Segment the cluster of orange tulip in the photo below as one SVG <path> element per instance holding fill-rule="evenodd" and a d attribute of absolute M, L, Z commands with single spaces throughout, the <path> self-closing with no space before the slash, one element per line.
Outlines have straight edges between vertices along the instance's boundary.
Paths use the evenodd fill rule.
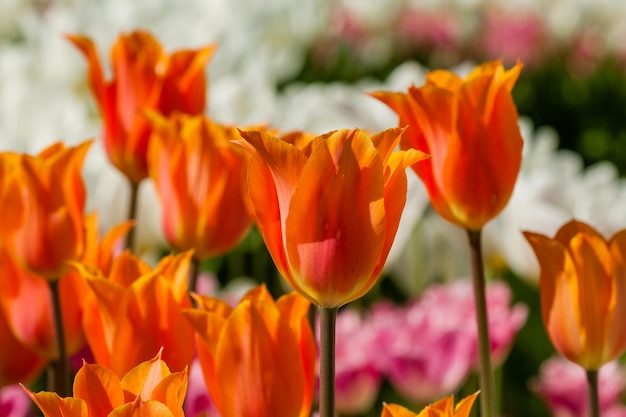
<path fill-rule="evenodd" d="M 90 141 L 71 148 L 58 143 L 36 155 L 0 154 L 0 286 L 0 385 L 34 380 L 50 362 L 57 363 L 88 344 L 97 364 L 84 364 L 74 378 L 74 397 L 60 399 L 55 393 L 29 393 L 46 416 L 182 416 L 188 367 L 197 353 L 207 387 L 222 417 L 309 416 L 315 395 L 316 347 L 307 316 L 310 304 L 331 312 L 365 294 L 376 283 L 393 242 L 406 199 L 406 168 L 412 167 L 425 184 L 433 206 L 441 216 L 467 230 L 473 250 L 477 309 L 484 292 L 479 230 L 505 207 L 513 190 L 522 157 L 522 141 L 511 91 L 521 70 L 521 63 L 506 71 L 498 61 L 479 66 L 464 79 L 446 71 L 431 71 L 423 88 L 411 87 L 407 94 L 381 92 L 372 94 L 398 113 L 401 126 L 373 135 L 359 129 L 334 131 L 319 136 L 303 133 L 277 135 L 264 129 L 241 130 L 217 124 L 205 116 L 205 66 L 214 51 L 214 46 L 166 55 L 157 41 L 144 31 L 121 36 L 112 50 L 113 79 L 106 83 L 94 44 L 84 36 L 69 37 L 89 60 L 89 82 L 104 121 L 103 143 L 110 159 L 135 188 L 147 177 L 153 180 L 163 205 L 163 230 L 172 247 L 181 253 L 166 257 L 153 268 L 128 251 L 120 253 L 118 242 L 133 226 L 125 222 L 99 240 L 95 215 L 85 215 L 85 189 L 80 172 Z M 589 226 L 573 221 L 562 228 L 553 240 L 531 232 L 525 233 L 540 260 L 542 314 L 550 337 L 559 352 L 593 372 L 626 349 L 626 330 L 621 321 L 626 309 L 626 230 L 607 242 Z M 219 299 L 194 295 L 194 262 L 225 253 L 236 246 L 252 223 L 258 227 L 279 272 L 296 291 L 275 301 L 264 287 L 253 288 L 234 308 Z M 383 416 L 468 416 L 477 393 L 461 401 L 455 410 L 452 397 L 440 400 L 417 414 L 396 405 L 384 405 Z M 493 390 L 488 346 L 481 346 L 481 413 L 493 417 Z M 332 416 L 332 384 L 320 393 L 321 417 Z M 329 369 L 320 366 L 321 379 L 332 378 L 332 357 Z M 71 394 L 58 385 L 50 387 L 65 396 Z M 487 314 L 478 310 L 479 330 Z"/>

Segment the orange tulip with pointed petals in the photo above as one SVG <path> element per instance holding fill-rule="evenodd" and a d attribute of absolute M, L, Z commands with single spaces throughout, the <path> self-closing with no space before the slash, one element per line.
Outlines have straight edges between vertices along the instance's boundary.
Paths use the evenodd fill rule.
<path fill-rule="evenodd" d="M 403 129 L 390 129 L 372 136 L 361 130 L 340 130 L 310 139 L 305 138 L 291 143 L 261 132 L 242 132 L 242 136 L 255 151 L 250 162 L 248 176 L 249 193 L 255 210 L 258 225 L 278 270 L 295 290 L 319 306 L 327 308 L 338 307 L 362 296 L 375 284 L 391 247 L 405 203 L 407 182 L 405 168 L 425 158 L 424 154 L 415 150 L 393 152 L 401 137 Z"/>
<path fill-rule="evenodd" d="M 263 285 L 253 289 L 244 296 L 237 307 L 232 308 L 220 299 L 196 296 L 198 308 L 185 310 L 185 314 L 195 329 L 199 359 L 207 387 L 219 412 L 222 417 L 309 417 L 314 389 L 314 377 L 316 356 L 314 338 L 307 319 L 307 313 L 310 303 L 296 293 L 285 295 L 275 302 Z"/>
<path fill-rule="evenodd" d="M 83 320 L 87 341 L 97 362 L 111 369 L 119 375 L 123 375 L 136 364 L 152 356 L 160 347 L 164 347 L 164 360 L 177 372 L 190 364 L 193 358 L 194 347 L 193 330 L 190 324 L 183 318 L 182 309 L 192 307 L 187 292 L 187 278 L 191 256 L 190 252 L 164 258 L 154 269 L 128 252 L 124 252 L 113 261 L 107 278 L 98 270 L 75 264 L 76 269 L 87 281 L 92 291 L 86 298 Z"/>
<path fill-rule="evenodd" d="M 110 160 L 132 183 L 137 184 L 148 176 L 147 157 L 150 126 L 143 113 L 147 109 L 152 109 L 167 115 L 175 111 L 191 114 L 200 114 L 205 110 L 207 85 L 205 67 L 216 47 L 212 45 L 196 50 L 179 50 L 170 55 L 164 53 L 158 41 L 145 31 L 135 31 L 120 36 L 111 51 L 113 79 L 105 82 L 103 71 L 96 47 L 90 38 L 79 35 L 72 35 L 67 38 L 84 54 L 89 64 L 88 78 L 90 87 L 98 104 L 104 125 L 104 145 Z"/>
<path fill-rule="evenodd" d="M 154 182 L 163 207 L 163 229 L 170 244 L 179 251 L 193 249 L 195 258 L 200 260 L 220 255 L 233 248 L 241 240 L 251 224 L 251 219 L 247 193 L 246 176 L 249 157 L 243 148 L 232 141 L 241 138 L 236 128 L 216 124 L 206 117 L 200 116 L 193 117 L 177 114 L 168 119 L 152 114 L 153 131 L 149 151 L 150 175 Z"/>
<path fill-rule="evenodd" d="M 473 404 L 478 394 L 477 392 L 461 400 L 455 407 L 453 396 L 446 397 L 424 408 L 417 414 L 409 410 L 402 406 L 395 404 L 384 404 L 381 417 L 469 417 Z"/>
<path fill-rule="evenodd" d="M 383 102 L 398 114 L 400 126 L 409 126 L 400 144 L 402 149 L 419 149 L 431 155 L 431 159 L 412 167 L 426 186 L 432 206 L 446 220 L 470 230 L 479 230 L 505 207 L 511 195 L 521 164 L 523 142 L 518 125 L 518 114 L 510 93 L 523 66 L 519 64 L 509 70 L 505 70 L 500 62 L 495 61 L 478 66 L 464 80 L 449 71 L 439 70 L 428 73 L 424 87 L 410 86 L 407 93 L 378 92 L 371 94 Z"/>
<path fill-rule="evenodd" d="M 623 321 L 626 316 L 626 230 L 619 231 L 608 241 L 589 225 L 573 220 L 560 228 L 554 238 L 531 232 L 524 232 L 536 255 L 540 265 L 540 293 L 543 323 L 556 350 L 566 358 L 588 370 L 597 370 L 604 364 L 620 356 L 626 349 L 626 328 Z"/>
<path fill-rule="evenodd" d="M 62 416 L 67 417 L 138 417 L 142 416 L 159 417 L 184 417 L 182 406 L 186 393 L 188 377 L 187 370 L 172 373 L 159 353 L 153 359 L 139 364 L 121 378 L 114 372 L 99 364 L 84 364 L 76 375 L 74 382 L 74 397 L 61 398 L 54 392 L 44 392 L 34 393 L 27 390 L 31 398 L 46 417 Z"/>
<path fill-rule="evenodd" d="M 75 147 L 67 147 L 60 142 L 49 147 L 36 156 L 20 155 L 18 163 L 4 173 L 2 181 L 3 185 L 2 206 L 3 216 L 12 220 L 0 222 L 0 234 L 4 245 L 14 258 L 27 269 L 50 280 L 59 279 L 67 270 L 67 262 L 80 260 L 85 247 L 85 228 L 84 224 L 85 188 L 81 175 L 82 164 L 91 142 L 86 142 Z"/>

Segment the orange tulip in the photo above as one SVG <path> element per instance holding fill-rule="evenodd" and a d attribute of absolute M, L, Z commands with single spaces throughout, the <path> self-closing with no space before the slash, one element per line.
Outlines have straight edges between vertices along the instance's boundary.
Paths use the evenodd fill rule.
<path fill-rule="evenodd" d="M 523 232 L 536 254 L 540 267 L 540 295 L 544 325 L 553 344 L 560 354 L 588 370 L 597 370 L 604 364 L 620 356 L 626 348 L 626 328 L 623 321 L 626 316 L 626 230 L 619 231 L 608 242 L 595 230 L 587 224 L 573 220 L 562 226 L 553 239 L 537 233 Z"/>
<path fill-rule="evenodd" d="M 251 223 L 248 205 L 247 188 L 245 180 L 249 158 L 244 149 L 231 141 L 240 138 L 237 128 L 219 125 L 202 116 L 193 117 L 177 114 L 167 119 L 154 115 L 149 157 L 150 174 L 153 179 L 163 207 L 163 226 L 166 238 L 174 248 L 180 251 L 194 249 L 194 256 L 198 259 L 204 259 L 222 254 L 231 249 L 241 240 Z"/>
<path fill-rule="evenodd" d="M 85 55 L 89 64 L 89 84 L 97 102 L 104 124 L 104 146 L 111 162 L 136 185 L 148 176 L 147 160 L 148 142 L 150 134 L 149 124 L 143 113 L 145 109 L 154 109 L 166 115 L 176 111 L 192 114 L 200 114 L 205 110 L 206 94 L 206 83 L 205 66 L 215 50 L 215 46 L 211 45 L 197 50 L 182 50 L 169 55 L 164 53 L 160 44 L 148 33 L 140 30 L 120 36 L 111 51 L 113 79 L 107 82 L 104 78 L 103 72 L 96 48 L 92 40 L 86 37 L 75 34 L 67 37 Z"/>
<path fill-rule="evenodd" d="M 187 370 L 171 373 L 160 352 L 153 359 L 139 364 L 120 379 L 116 373 L 99 364 L 84 364 L 75 377 L 73 397 L 61 398 L 54 392 L 44 392 L 34 393 L 27 390 L 29 395 L 46 417 L 60 416 L 69 417 L 91 417 L 95 416 L 128 417 L 148 416 L 153 417 L 184 417 L 182 406 L 186 393 L 188 377 Z"/>
<path fill-rule="evenodd" d="M 87 281 L 92 291 L 86 298 L 83 320 L 87 341 L 93 353 L 96 362 L 111 369 L 119 375 L 123 375 L 139 362 L 151 357 L 160 347 L 164 347 L 163 359 L 176 371 L 182 370 L 192 362 L 194 349 L 192 326 L 183 318 L 182 309 L 192 307 L 187 292 L 187 279 L 191 254 L 187 253 L 164 258 L 154 269 L 128 252 L 124 252 L 113 261 L 107 278 L 97 270 L 76 264 L 77 269 Z"/>
<path fill-rule="evenodd" d="M 4 245 L 14 258 L 29 271 L 51 280 L 57 279 L 67 271 L 67 261 L 75 261 L 81 259 L 85 246 L 85 229 L 84 225 L 85 187 L 81 176 L 82 164 L 91 142 L 86 142 L 75 147 L 66 147 L 61 143 L 54 144 L 36 156 L 20 155 L 18 163 L 14 164 L 14 169 L 6 170 L 2 177 L 3 189 L 2 204 L 3 216 L 12 222 L 0 222 L 0 233 Z"/>
<path fill-rule="evenodd" d="M 467 417 L 470 415 L 471 409 L 478 394 L 477 392 L 461 400 L 455 407 L 453 396 L 446 397 L 426 407 L 418 414 L 414 413 L 406 408 L 396 404 L 384 404 L 384 405 L 381 417 Z"/>
<path fill-rule="evenodd" d="M 0 343 L 0 384 L 9 377 L 3 370 L 12 368 L 15 362 L 15 355 L 10 353 L 15 345 L 19 345 L 20 355 L 30 359 L 25 366 L 27 370 L 32 366 L 40 370 L 48 361 L 58 359 L 58 354 L 52 318 L 52 301 L 48 282 L 24 269 L 14 261 L 4 247 L 0 244 L 0 313 L 4 324 L 0 326 L 11 334 L 0 338 L 7 343 Z M 83 278 L 71 269 L 58 280 L 66 348 L 69 354 L 74 354 L 84 346 L 85 341 L 82 325 L 84 302 L 89 289 Z M 112 247 L 129 228 L 131 224 L 124 224 L 113 229 L 100 241 L 97 232 L 97 220 L 95 215 L 85 216 L 86 238 L 86 249 L 80 261 L 95 268 L 107 264 L 112 252 Z M 9 338 L 14 339 L 16 343 L 8 342 Z M 20 382 L 31 378 L 23 377 Z"/>
<path fill-rule="evenodd" d="M 282 297 L 275 302 L 262 285 L 255 288 L 245 295 L 237 307 L 232 308 L 219 299 L 195 296 L 199 308 L 185 310 L 185 314 L 195 329 L 198 355 L 206 384 L 217 409 L 222 417 L 309 417 L 314 388 L 315 342 L 307 318 L 307 313 L 310 303 L 305 299 L 294 293 Z"/>
<path fill-rule="evenodd" d="M 403 129 L 390 129 L 372 136 L 360 130 L 340 130 L 306 140 L 292 141 L 295 145 L 261 132 L 242 132 L 242 136 L 256 151 L 251 159 L 248 176 L 249 192 L 256 214 L 258 225 L 278 270 L 296 291 L 321 307 L 330 308 L 341 306 L 364 295 L 376 282 L 391 247 L 406 200 L 406 167 L 426 157 L 420 151 L 393 152 L 402 134 Z"/>
<path fill-rule="evenodd" d="M 500 62 L 490 62 L 477 67 L 463 80 L 451 72 L 440 70 L 428 73 L 425 86 L 418 88 L 411 86 L 406 93 L 377 92 L 372 95 L 386 104 L 399 115 L 400 126 L 409 126 L 401 142 L 401 149 L 419 149 L 431 155 L 432 159 L 412 166 L 427 188 L 432 205 L 441 216 L 451 222 L 470 230 L 479 230 L 505 207 L 511 195 L 521 163 L 523 142 L 518 125 L 518 114 L 511 95 L 511 91 L 522 68 L 521 63 L 506 72 Z"/>

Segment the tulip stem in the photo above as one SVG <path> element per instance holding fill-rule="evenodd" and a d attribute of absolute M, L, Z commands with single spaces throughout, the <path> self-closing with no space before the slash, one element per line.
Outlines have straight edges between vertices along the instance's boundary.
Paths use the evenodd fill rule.
<path fill-rule="evenodd" d="M 60 294 L 59 287 L 59 279 L 49 280 L 49 285 L 51 293 L 53 313 L 53 318 L 57 348 L 58 358 L 51 363 L 49 378 L 48 383 L 49 387 L 61 397 L 65 397 L 70 396 L 69 383 L 69 364 L 66 350 L 65 337 L 63 325 Z"/>
<path fill-rule="evenodd" d="M 319 399 L 319 417 L 334 417 L 335 399 L 335 331 L 336 319 L 338 308 L 329 308 L 319 307 L 320 323 L 320 376 Z"/>
<path fill-rule="evenodd" d="M 128 213 L 127 220 L 131 220 L 135 222 L 135 224 L 129 231 L 126 236 L 125 249 L 129 250 L 134 253 L 135 239 L 135 233 L 137 225 L 136 222 L 138 199 L 139 184 L 129 181 L 131 189 L 129 207 Z"/>
<path fill-rule="evenodd" d="M 481 417 L 496 417 L 495 397 L 495 387 L 494 378 L 491 360 L 491 352 L 486 301 L 484 268 L 482 256 L 481 239 L 481 229 L 478 230 L 468 230 L 468 234 L 472 263 L 472 271 L 474 295 L 478 334 L 479 368 L 479 376 L 481 393 L 480 398 Z"/>
<path fill-rule="evenodd" d="M 587 370 L 588 391 L 589 403 L 589 417 L 600 417 L 599 393 L 598 390 L 598 370 Z"/>
<path fill-rule="evenodd" d="M 194 256 L 191 260 L 188 282 L 188 292 L 190 293 L 196 291 L 197 284 L 200 267 L 200 260 Z M 192 303 L 196 308 L 196 302 L 192 297 Z"/>

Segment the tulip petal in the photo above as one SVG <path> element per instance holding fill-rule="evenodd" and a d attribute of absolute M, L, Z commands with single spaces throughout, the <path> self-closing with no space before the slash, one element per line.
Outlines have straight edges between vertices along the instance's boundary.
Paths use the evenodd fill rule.
<path fill-rule="evenodd" d="M 1 315 L 5 317 L 6 323 L 14 338 L 29 349 L 45 358 L 52 359 L 56 358 L 56 345 L 51 314 L 52 308 L 49 285 L 47 281 L 26 271 L 18 266 L 6 251 L 4 247 L 0 247 L 0 287 L 2 291 L 0 298 Z"/>
<path fill-rule="evenodd" d="M 540 284 L 540 292 L 543 320 L 547 331 L 556 349 L 568 359 L 575 361 L 580 357 L 582 345 L 578 326 L 581 320 L 578 306 L 580 290 L 574 265 L 568 253 L 561 243 L 536 233 L 524 232 L 526 238 L 532 246 L 541 267 Z"/>
<path fill-rule="evenodd" d="M 280 202 L 270 169 L 261 156 L 254 154 L 251 159 L 248 168 L 248 183 L 249 193 L 254 209 L 256 217 L 256 222 L 260 231 L 263 236 L 266 246 L 280 274 L 287 279 L 291 277 L 283 244 L 283 220 L 281 213 Z"/>
<path fill-rule="evenodd" d="M 125 402 L 131 402 L 139 398 L 144 402 L 152 399 L 152 393 L 159 383 L 166 377 L 171 374 L 167 364 L 161 358 L 163 350 L 162 348 L 153 359 L 142 362 L 126 373 L 121 381 L 121 385 L 126 395 Z"/>
<path fill-rule="evenodd" d="M 0 311 L 0 340 L 3 340 L 0 344 L 0 386 L 4 386 L 14 384 L 19 382 L 24 383 L 29 382 L 36 378 L 44 369 L 47 364 L 47 360 L 25 347 L 12 333 L 4 313 L 1 309 Z"/>
<path fill-rule="evenodd" d="M 106 86 L 101 64 L 97 50 L 92 40 L 87 37 L 79 35 L 67 35 L 67 39 L 70 41 L 83 53 L 87 60 L 89 65 L 88 76 L 90 87 L 96 98 L 96 102 L 100 105 L 105 102 L 105 90 Z"/>
<path fill-rule="evenodd" d="M 138 278 L 151 272 L 152 268 L 146 263 L 139 258 L 133 255 L 130 251 L 126 250 L 116 257 L 112 265 L 108 276 L 111 281 L 118 284 L 123 287 L 126 288 L 130 287 Z"/>
<path fill-rule="evenodd" d="M 206 86 L 205 66 L 213 55 L 216 49 L 216 45 L 210 45 L 198 50 L 185 50 L 174 52 L 170 58 L 164 79 L 159 108 L 163 114 L 168 115 L 174 111 L 180 111 L 190 114 L 198 114 L 203 112 L 206 106 Z"/>
<path fill-rule="evenodd" d="M 587 359 L 592 367 L 599 368 L 605 361 L 604 347 L 606 346 L 607 324 L 606 318 L 612 306 L 611 299 L 614 294 L 613 281 L 613 266 L 610 252 L 604 239 L 598 236 L 579 234 L 571 240 L 569 250 L 576 266 L 580 290 L 578 304 L 581 319 L 580 326 L 581 340 L 583 344 L 583 351 L 591 353 Z"/>
<path fill-rule="evenodd" d="M 183 319 L 181 306 L 174 298 L 170 284 L 160 275 L 143 277 L 134 282 L 123 299 L 115 329 L 113 345 L 117 349 L 123 349 L 126 354 L 122 355 L 111 354 L 111 369 L 122 375 L 129 371 L 135 364 L 152 358 L 160 347 L 163 347 L 163 360 L 175 371 L 181 371 L 192 362 L 194 348 L 192 327 Z"/>
<path fill-rule="evenodd" d="M 187 392 L 188 378 L 188 372 L 186 368 L 183 372 L 175 372 L 165 377 L 155 388 L 152 394 L 152 399 L 153 399 L 167 405 L 172 411 L 175 417 L 184 417 L 183 408 L 185 397 Z"/>
<path fill-rule="evenodd" d="M 382 412 L 381 417 L 416 417 L 417 414 L 402 406 L 397 404 L 390 404 L 384 403 Z"/>
<path fill-rule="evenodd" d="M 48 392 L 44 392 L 34 393 L 27 390 L 27 392 L 33 401 L 43 413 L 44 417 L 90 417 L 85 403 L 82 399 L 70 397 L 66 398 L 60 398 L 56 393 Z"/>
<path fill-rule="evenodd" d="M 457 417 L 469 417 L 472 407 L 476 399 L 480 392 L 475 393 L 470 395 L 464 398 L 456 404 L 454 416 Z"/>
<path fill-rule="evenodd" d="M 298 341 L 302 355 L 302 361 L 304 368 L 305 393 L 303 399 L 300 417 L 308 417 L 313 399 L 315 383 L 315 368 L 317 356 L 316 351 L 316 343 L 309 322 L 308 313 L 311 306 L 310 302 L 300 295 L 296 293 L 291 293 L 283 296 L 277 300 L 276 306 L 280 312 L 281 316 L 289 320 L 290 325 Z"/>
<path fill-rule="evenodd" d="M 170 409 L 165 405 L 157 401 L 149 401 L 145 402 L 138 399 L 138 400 L 124 405 L 114 410 L 108 417 L 174 417 L 174 415 Z"/>
<path fill-rule="evenodd" d="M 294 335 L 286 321 L 280 317 L 278 310 L 270 303 L 254 303 L 245 300 L 234 310 L 222 332 L 216 353 L 216 376 L 220 383 L 221 407 L 219 411 L 223 417 L 236 417 L 251 416 L 260 417 L 295 416 L 300 414 L 304 392 L 304 372 L 301 365 L 301 355 Z"/>
<path fill-rule="evenodd" d="M 626 348 L 626 332 L 623 327 L 623 318 L 626 317 L 626 303 L 622 301 L 626 299 L 626 230 L 622 230 L 614 235 L 609 242 L 609 246 L 615 261 L 615 275 L 613 292 L 614 294 L 610 302 L 611 314 L 608 323 L 608 327 L 607 344 L 609 347 L 608 357 L 618 357 Z"/>
<path fill-rule="evenodd" d="M 74 397 L 82 399 L 85 403 L 89 412 L 89 417 L 107 417 L 112 410 L 124 403 L 124 396 L 122 392 L 122 386 L 118 377 L 114 372 L 101 365 L 93 365 L 85 363 L 75 376 L 74 383 Z"/>
<path fill-rule="evenodd" d="M 208 391 L 210 392 L 217 409 L 221 409 L 221 401 L 220 384 L 217 379 L 216 374 L 216 361 L 215 361 L 217 346 L 222 330 L 226 324 L 226 318 L 218 314 L 211 313 L 194 309 L 187 309 L 182 312 L 192 325 L 196 332 L 195 336 L 198 358 L 202 367 L 203 375 Z"/>

